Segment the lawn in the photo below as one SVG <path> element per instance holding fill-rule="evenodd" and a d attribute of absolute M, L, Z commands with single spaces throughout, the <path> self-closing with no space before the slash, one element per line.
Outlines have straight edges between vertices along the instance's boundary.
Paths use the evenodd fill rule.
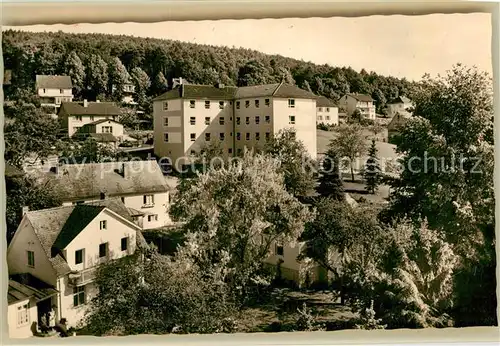
<path fill-rule="evenodd" d="M 365 154 L 355 164 L 355 181 L 351 182 L 351 175 L 348 168 L 343 171 L 344 186 L 345 190 L 357 201 L 362 197 L 369 202 L 376 203 L 385 203 L 389 193 L 389 187 L 384 185 L 379 187 L 379 191 L 375 194 L 368 194 L 365 190 L 365 185 L 362 178 L 358 173 L 358 170 L 363 167 L 364 163 L 367 158 Z M 394 161 L 397 157 L 395 150 L 397 146 L 384 142 L 377 141 L 376 146 L 378 151 L 378 155 L 381 165 L 385 165 L 385 163 Z M 318 153 L 324 153 L 326 150 L 331 139 L 335 138 L 336 132 L 317 130 L 317 149 Z M 371 145 L 371 140 L 367 138 L 367 144 Z M 366 135 L 372 134 L 368 130 Z"/>
<path fill-rule="evenodd" d="M 243 309 L 241 313 L 238 324 L 238 332 L 267 332 L 292 331 L 296 329 L 296 322 L 299 316 L 297 309 L 302 307 L 304 303 L 310 308 L 314 317 L 316 322 L 320 323 L 327 330 L 349 329 L 354 327 L 354 322 L 358 315 L 352 312 L 348 306 L 341 305 L 337 296 L 333 295 L 331 291 L 297 291 L 289 289 L 280 289 L 276 288 L 273 292 L 271 301 L 258 307 Z"/>

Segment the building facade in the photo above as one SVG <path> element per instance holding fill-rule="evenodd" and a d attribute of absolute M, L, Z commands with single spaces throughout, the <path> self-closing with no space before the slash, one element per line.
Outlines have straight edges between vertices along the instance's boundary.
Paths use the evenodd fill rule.
<path fill-rule="evenodd" d="M 46 75 L 36 75 L 36 86 L 37 94 L 40 99 L 42 109 L 56 119 L 58 111 L 63 102 L 72 102 L 73 98 L 72 87 L 72 82 L 70 76 Z"/>
<path fill-rule="evenodd" d="M 110 148 L 116 149 L 119 143 L 121 143 L 124 139 L 124 132 L 123 125 L 116 121 L 109 119 L 102 119 L 84 125 L 73 135 L 80 140 L 83 140 L 89 137 L 93 138 L 96 142 L 112 147 Z"/>
<path fill-rule="evenodd" d="M 407 115 L 411 115 L 410 110 L 414 107 L 414 103 L 408 98 L 404 96 L 399 96 L 399 97 L 395 99 L 388 103 L 387 104 L 387 115 L 392 118 L 393 117 L 398 113 L 400 114 Z"/>
<path fill-rule="evenodd" d="M 93 123 L 100 120 L 105 120 L 105 119 L 117 121 L 118 117 L 121 113 L 120 109 L 112 102 L 90 102 L 85 100 L 82 102 L 63 102 L 59 110 L 58 117 L 61 129 L 63 135 L 71 137 L 81 129 L 85 125 Z"/>
<path fill-rule="evenodd" d="M 316 106 L 317 112 L 317 124 L 323 123 L 323 124 L 331 126 L 332 125 L 339 125 L 339 114 L 338 109 L 332 101 L 323 96 L 318 97 Z"/>
<path fill-rule="evenodd" d="M 154 119 L 154 154 L 162 158 L 169 158 L 175 169 L 192 162 L 192 157 L 198 154 L 207 146 L 215 141 L 227 156 L 235 156 L 241 154 L 245 147 L 259 150 L 275 134 L 283 129 L 291 128 L 295 130 L 297 139 L 303 142 L 309 154 L 314 158 L 316 157 L 316 96 L 297 87 L 281 83 L 244 87 L 234 87 L 182 84 L 154 99 L 153 109 Z"/>
<path fill-rule="evenodd" d="M 376 109 L 374 103 L 374 101 L 371 96 L 363 94 L 345 94 L 339 101 L 339 106 L 342 106 L 345 110 L 349 118 L 358 109 L 364 119 L 375 120 L 376 116 Z"/>
<path fill-rule="evenodd" d="M 63 164 L 52 168 L 45 176 L 50 182 L 65 206 L 96 202 L 112 198 L 119 198 L 134 216 L 140 219 L 142 229 L 155 229 L 174 224 L 169 216 L 170 200 L 170 188 L 167 184 L 161 168 L 156 161 L 151 160 L 145 161 L 112 162 L 81 164 Z"/>
<path fill-rule="evenodd" d="M 88 309 L 88 304 L 98 291 L 94 281 L 96 268 L 105 262 L 134 254 L 137 248 L 146 245 L 139 227 L 125 214 L 121 215 L 106 207 L 98 205 L 78 205 L 53 208 L 30 212 L 26 211 L 20 224 L 7 250 L 7 259 L 10 276 L 28 275 L 47 285 L 54 293 L 45 304 L 36 303 L 38 325 L 41 321 L 41 316 L 54 307 L 55 319 L 66 318 L 68 326 L 78 327 L 83 321 Z M 30 312 L 30 318 L 34 319 L 33 312 Z M 13 326 L 14 321 L 9 321 Z"/>

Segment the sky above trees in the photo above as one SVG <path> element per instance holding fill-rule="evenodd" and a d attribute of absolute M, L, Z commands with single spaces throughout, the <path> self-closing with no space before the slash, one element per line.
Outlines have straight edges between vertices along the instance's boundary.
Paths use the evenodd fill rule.
<path fill-rule="evenodd" d="M 424 16 L 376 16 L 352 18 L 327 18 L 197 21 L 149 23 L 115 23 L 60 25 L 41 25 L 10 27 L 2 28 L 35 31 L 61 31 L 73 33 L 100 33 L 132 35 L 142 37 L 164 38 L 203 44 L 220 45 L 248 48 L 271 54 L 277 54 L 320 64 L 327 63 L 333 66 L 349 66 L 358 71 L 364 69 L 388 76 L 418 80 L 426 73 L 433 75 L 442 74 L 454 64 L 460 62 L 469 66 L 475 65 L 481 70 L 491 73 L 492 69 L 491 54 L 491 19 L 489 14 L 474 13 L 476 14 L 436 14 Z"/>

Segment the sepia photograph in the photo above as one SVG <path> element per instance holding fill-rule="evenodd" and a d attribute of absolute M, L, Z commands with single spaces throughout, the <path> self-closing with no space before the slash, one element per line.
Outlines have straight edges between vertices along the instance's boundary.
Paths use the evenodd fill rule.
<path fill-rule="evenodd" d="M 5 228 L 8 286 L 5 318 L 10 339 L 63 338 L 152 335 L 213 334 L 307 332 L 354 330 L 430 329 L 498 326 L 494 174 L 494 136 L 492 20 L 491 13 L 437 13 L 413 15 L 382 15 L 140 22 L 64 23 L 2 26 L 3 92 L 3 131 L 5 179 Z"/>

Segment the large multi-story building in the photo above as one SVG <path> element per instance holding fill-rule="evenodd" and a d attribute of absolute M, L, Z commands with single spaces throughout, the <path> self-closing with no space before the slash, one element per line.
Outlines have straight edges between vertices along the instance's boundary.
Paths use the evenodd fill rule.
<path fill-rule="evenodd" d="M 48 75 L 36 75 L 36 85 L 37 95 L 39 96 L 42 109 L 48 114 L 49 114 L 55 118 L 60 107 L 63 102 L 72 102 L 73 98 L 72 87 L 72 82 L 70 76 Z"/>
<path fill-rule="evenodd" d="M 296 138 L 303 142 L 309 154 L 314 158 L 316 157 L 316 95 L 292 85 L 278 83 L 274 84 L 241 87 L 235 87 L 181 84 L 154 99 L 153 109 L 154 119 L 154 154 L 161 158 L 169 158 L 175 169 L 192 162 L 191 157 L 197 154 L 213 141 L 218 142 L 227 156 L 236 156 L 242 153 L 245 147 L 259 149 L 263 147 L 266 141 L 282 129 L 291 128 L 295 130 Z"/>
<path fill-rule="evenodd" d="M 371 96 L 363 94 L 353 93 L 355 94 L 347 94 L 342 97 L 339 101 L 339 105 L 344 107 L 348 117 L 352 116 L 352 115 L 357 109 L 363 118 L 371 120 L 375 120 L 376 116 L 376 108 L 374 104 L 374 101 Z"/>

